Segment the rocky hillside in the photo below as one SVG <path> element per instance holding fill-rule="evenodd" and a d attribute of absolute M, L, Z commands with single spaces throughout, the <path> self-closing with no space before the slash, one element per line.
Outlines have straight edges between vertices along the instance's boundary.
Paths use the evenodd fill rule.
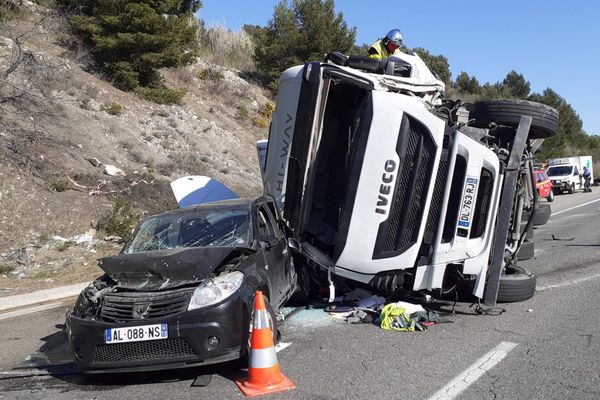
<path fill-rule="evenodd" d="M 100 272 L 94 265 L 98 256 L 118 251 L 120 245 L 103 241 L 103 235 L 93 229 L 99 217 L 111 210 L 116 194 L 122 195 L 131 203 L 136 214 L 150 214 L 177 206 L 168 186 L 169 181 L 185 175 L 208 175 L 223 182 L 243 197 L 261 194 L 262 187 L 254 142 L 267 136 L 268 116 L 272 106 L 267 93 L 244 78 L 242 73 L 200 60 L 186 68 L 161 71 L 169 87 L 187 89 L 187 94 L 178 105 L 160 105 L 140 99 L 137 95 L 120 91 L 89 71 L 85 50 L 75 51 L 64 32 L 64 21 L 31 3 L 25 3 L 19 19 L 8 22 L 0 31 L 0 296 L 62 283 L 84 281 Z"/>

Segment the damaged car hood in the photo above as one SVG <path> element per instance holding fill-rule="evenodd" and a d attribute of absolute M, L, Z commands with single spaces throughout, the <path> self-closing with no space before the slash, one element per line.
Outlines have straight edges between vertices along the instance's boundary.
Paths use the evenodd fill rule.
<path fill-rule="evenodd" d="M 231 247 L 204 247 L 200 248 L 181 248 L 129 254 L 122 254 L 98 259 L 98 266 L 113 280 L 121 287 L 136 290 L 161 290 L 199 282 L 207 277 L 227 260 L 232 253 L 239 253 L 250 250 Z"/>

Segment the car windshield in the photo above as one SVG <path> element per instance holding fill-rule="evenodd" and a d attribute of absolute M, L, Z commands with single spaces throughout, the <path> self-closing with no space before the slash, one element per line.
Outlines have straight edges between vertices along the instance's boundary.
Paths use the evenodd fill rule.
<path fill-rule="evenodd" d="M 198 247 L 220 246 L 231 247 L 248 247 L 249 237 L 249 214 L 248 207 L 228 207 L 203 209 L 177 214 L 162 215 L 148 218 L 141 223 L 123 252 L 127 254 L 164 249 Z"/>
<path fill-rule="evenodd" d="M 548 168 L 547 172 L 546 172 L 548 176 L 560 176 L 567 175 L 571 174 L 572 170 L 572 166 L 554 166 Z"/>

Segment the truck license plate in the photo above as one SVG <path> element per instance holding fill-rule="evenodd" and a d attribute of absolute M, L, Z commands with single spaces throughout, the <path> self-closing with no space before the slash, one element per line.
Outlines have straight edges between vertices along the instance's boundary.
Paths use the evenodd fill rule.
<path fill-rule="evenodd" d="M 466 182 L 465 188 L 462 201 L 460 214 L 458 224 L 459 227 L 465 228 L 469 228 L 472 218 L 475 205 L 476 196 L 478 183 L 478 178 L 472 177 L 467 177 Z"/>
<path fill-rule="evenodd" d="M 107 344 L 142 341 L 166 339 L 168 336 L 168 327 L 166 323 L 160 324 L 148 325 L 106 329 L 105 334 L 105 341 Z"/>

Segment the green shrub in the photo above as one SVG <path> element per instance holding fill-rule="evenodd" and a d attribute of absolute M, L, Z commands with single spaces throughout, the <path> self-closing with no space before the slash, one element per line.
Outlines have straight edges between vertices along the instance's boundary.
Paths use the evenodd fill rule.
<path fill-rule="evenodd" d="M 74 245 L 76 243 L 72 241 L 64 241 L 66 242 L 62 242 L 56 246 L 56 250 L 60 252 L 63 252 Z"/>
<path fill-rule="evenodd" d="M 111 102 L 113 103 L 106 103 L 103 108 L 104 111 L 111 115 L 117 115 L 122 113 L 123 112 L 123 108 L 120 104 L 116 102 Z"/>
<path fill-rule="evenodd" d="M 66 191 L 69 187 L 69 182 L 65 180 L 59 180 L 51 183 L 51 189 L 57 192 L 61 192 Z"/>
<path fill-rule="evenodd" d="M 16 268 L 16 266 L 14 265 L 8 265 L 4 264 L 6 265 L 0 265 L 0 275 L 7 275 L 14 271 Z"/>
<path fill-rule="evenodd" d="M 120 236 L 125 240 L 129 238 L 133 229 L 137 226 L 138 219 L 134 212 L 130 203 L 125 197 L 121 196 L 114 197 L 112 208 L 108 211 L 100 216 L 96 225 L 96 229 L 103 232 L 109 236 Z"/>
<path fill-rule="evenodd" d="M 265 117 L 261 115 L 258 116 L 253 119 L 253 121 L 254 125 L 261 128 L 268 128 L 270 123 L 270 119 Z"/>
<path fill-rule="evenodd" d="M 224 79 L 224 74 L 220 71 L 216 69 L 209 68 L 207 69 L 199 69 L 196 73 L 197 78 L 202 80 L 211 81 L 219 81 Z"/>
<path fill-rule="evenodd" d="M 238 105 L 237 109 L 236 119 L 241 120 L 248 118 L 249 114 L 249 112 L 246 106 L 244 105 Z"/>
<path fill-rule="evenodd" d="M 188 92 L 184 89 L 172 89 L 164 87 L 155 88 L 143 87 L 139 87 L 134 90 L 139 96 L 147 100 L 154 102 L 158 104 L 169 104 L 178 103 L 186 94 Z"/>

